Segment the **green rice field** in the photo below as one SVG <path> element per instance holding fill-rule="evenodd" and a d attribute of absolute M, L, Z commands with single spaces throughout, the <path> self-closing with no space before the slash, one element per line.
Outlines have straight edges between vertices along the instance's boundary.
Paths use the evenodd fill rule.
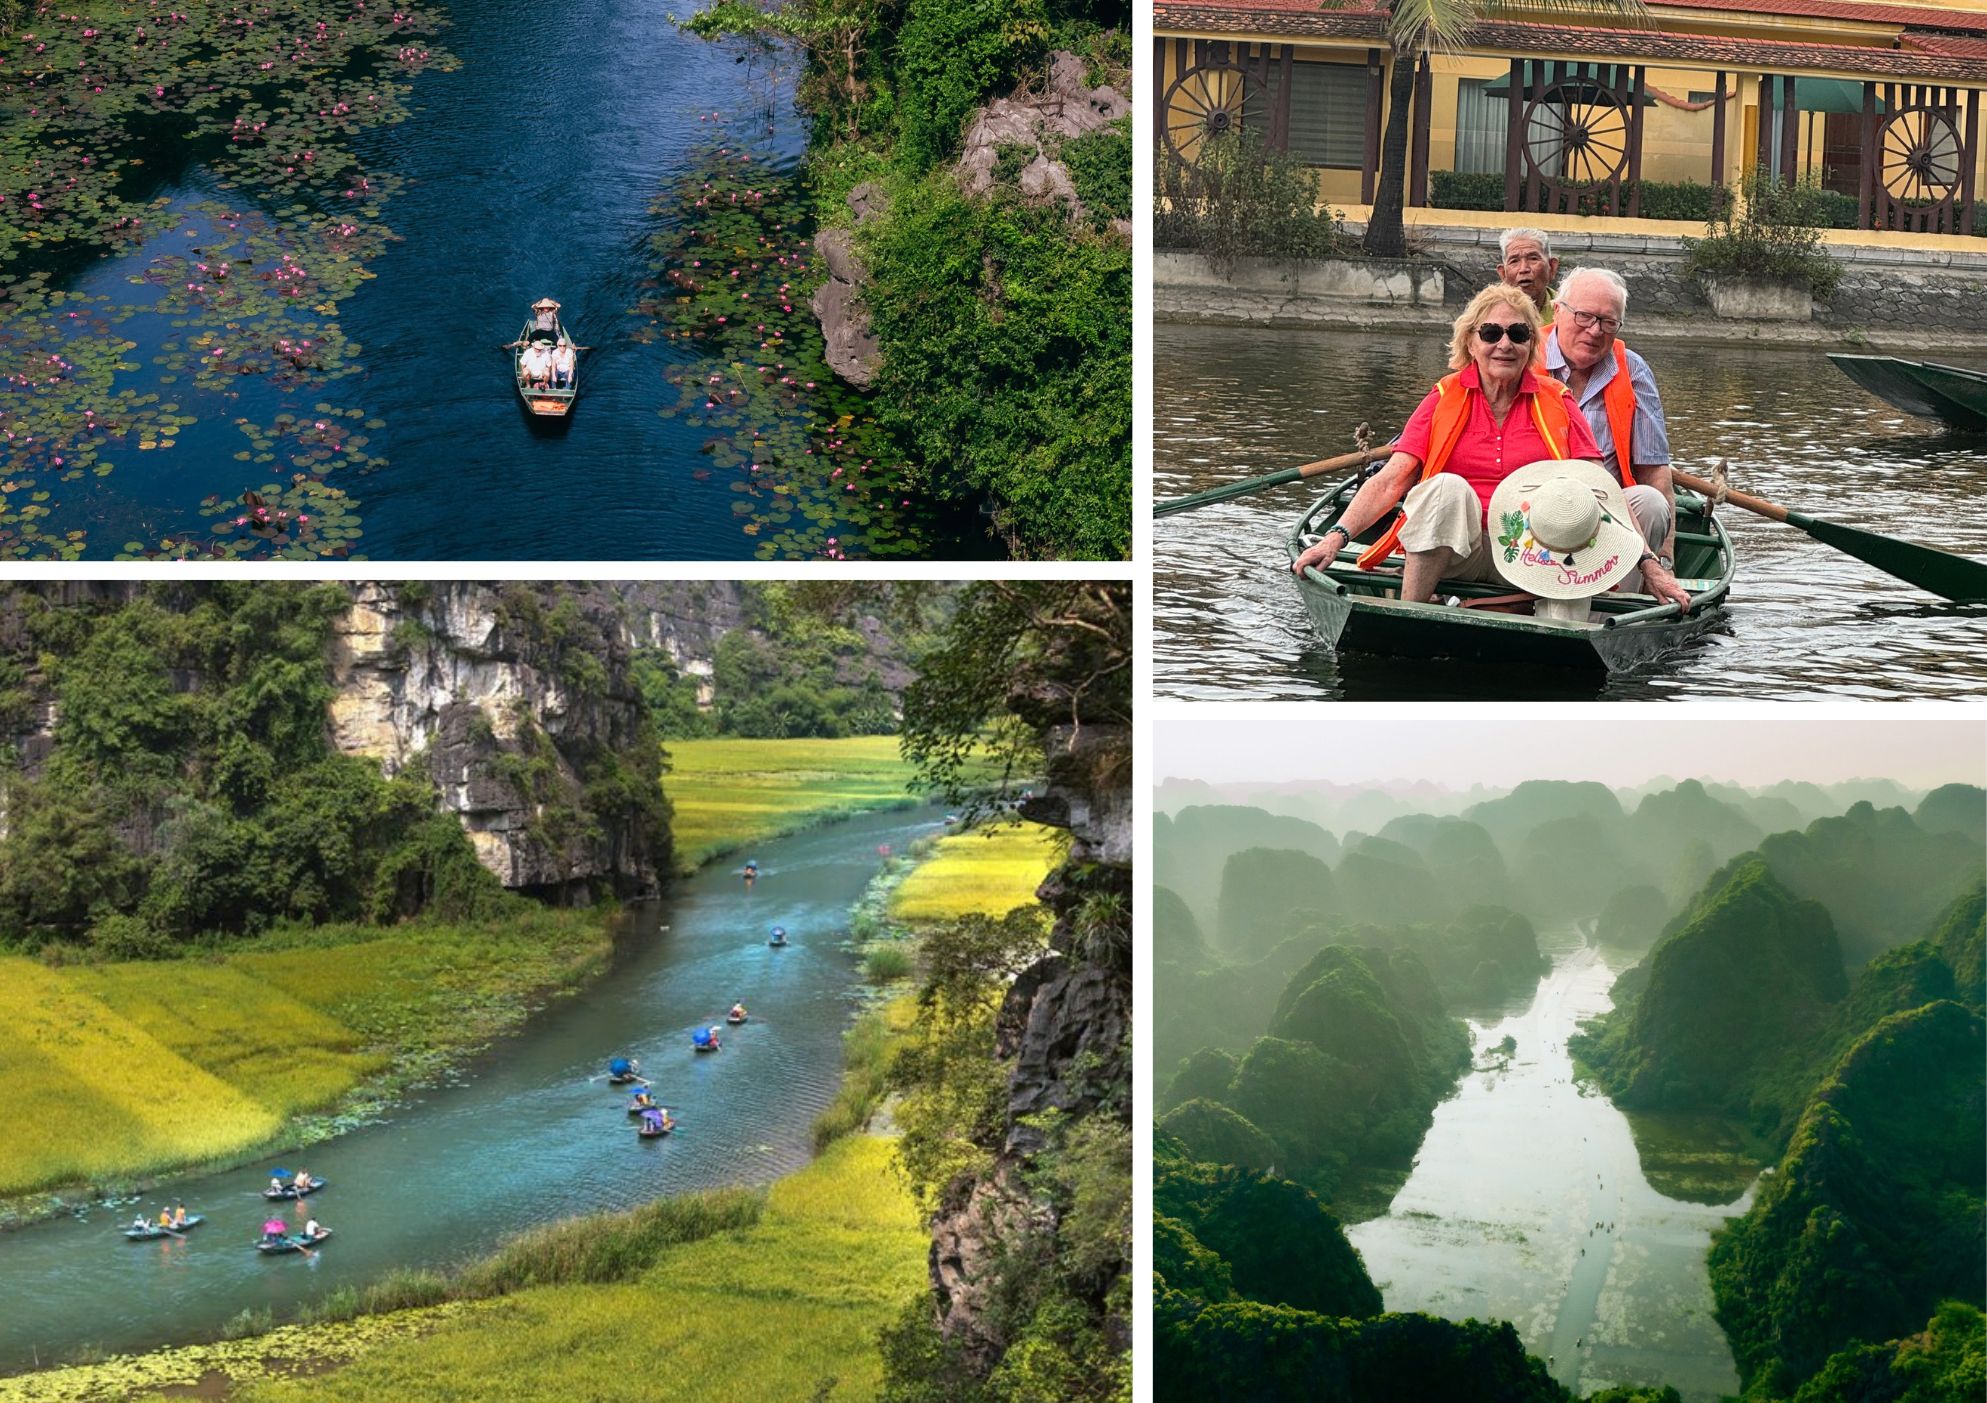
<path fill-rule="evenodd" d="M 998 917 L 1017 907 L 1035 905 L 1035 889 L 1060 860 L 1063 849 L 1060 831 L 1035 824 L 1014 822 L 951 834 L 941 839 L 934 854 L 906 877 L 892 896 L 890 916 L 909 923 L 946 920 L 977 912 Z"/>
<path fill-rule="evenodd" d="M 899 754 L 895 736 L 866 736 L 835 739 L 716 739 L 673 741 L 668 748 L 668 770 L 662 783 L 674 809 L 672 826 L 677 862 L 683 871 L 826 819 L 915 803 L 914 770 Z"/>
<path fill-rule="evenodd" d="M 281 948 L 168 960 L 51 968 L 29 958 L 0 956 L 0 1116 L 10 1129 L 0 1140 L 0 1199 L 78 1184 L 124 1184 L 157 1173 L 246 1156 L 282 1137 L 293 1116 L 330 1109 L 363 1082 L 402 1060 L 431 1062 L 470 1050 L 522 1022 L 531 996 L 546 988 L 569 985 L 606 960 L 610 938 L 597 915 L 527 911 L 487 930 L 421 925 L 384 937 L 369 927 L 325 927 Z"/>

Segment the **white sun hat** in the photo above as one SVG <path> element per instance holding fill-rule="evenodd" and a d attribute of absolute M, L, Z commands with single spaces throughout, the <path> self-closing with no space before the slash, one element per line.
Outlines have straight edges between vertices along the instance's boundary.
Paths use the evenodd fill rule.
<path fill-rule="evenodd" d="M 1619 481 L 1600 466 L 1583 460 L 1544 460 L 1516 470 L 1495 486 L 1488 508 L 1493 566 L 1504 579 L 1528 593 L 1547 599 L 1581 599 L 1609 590 L 1637 567 L 1647 545 L 1635 524 Z"/>

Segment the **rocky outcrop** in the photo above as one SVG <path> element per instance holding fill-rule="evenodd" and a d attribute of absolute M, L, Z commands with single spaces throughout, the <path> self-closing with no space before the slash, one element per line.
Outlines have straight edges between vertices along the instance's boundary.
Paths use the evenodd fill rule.
<path fill-rule="evenodd" d="M 1110 85 L 1089 86 L 1084 61 L 1066 50 L 1053 53 L 1043 89 L 1039 92 L 1022 91 L 984 106 L 969 122 L 958 167 L 960 183 L 969 194 L 984 194 L 994 186 L 1002 149 L 1032 148 L 1035 154 L 1020 171 L 1016 181 L 1024 196 L 1041 202 L 1062 201 L 1068 206 L 1071 222 L 1086 222 L 1090 216 L 1079 199 L 1067 169 L 1055 157 L 1061 141 L 1097 131 L 1130 113 L 1130 100 Z M 1119 221 L 1123 235 L 1131 235 L 1126 221 Z"/>
<path fill-rule="evenodd" d="M 983 1372 L 997 1362 L 1006 1346 L 1000 1314 L 987 1308 L 1003 1262 L 1014 1260 L 1029 1238 L 1053 1244 L 1059 1228 L 1055 1207 L 1030 1177 L 1031 1160 L 1049 1141 L 1048 1119 L 1067 1124 L 1095 1115 L 1130 1118 L 1131 1061 L 1132 742 L 1128 707 L 1095 684 L 1116 666 L 1110 644 L 1088 631 L 1054 633 L 1040 665 L 1026 669 L 1008 705 L 1041 733 L 1048 765 L 1045 792 L 1021 804 L 1022 816 L 1070 831 L 1068 859 L 1043 882 L 1037 894 L 1055 916 L 1049 951 L 1014 980 L 997 1018 L 996 1052 L 1011 1064 L 1006 1113 L 990 1174 L 953 1182 L 934 1217 L 931 1274 L 942 1329 Z M 1111 1316 L 1107 1298 L 1128 1261 L 1087 1283 L 1088 1306 L 1108 1320 L 1113 1336 L 1128 1341 L 1129 1322 Z"/>
<path fill-rule="evenodd" d="M 640 767 L 655 741 L 644 704 L 629 674 L 630 617 L 611 586 L 368 581 L 354 586 L 354 606 L 336 624 L 328 662 L 335 691 L 328 717 L 333 743 L 342 752 L 376 758 L 389 776 L 419 766 L 435 780 L 441 806 L 459 817 L 482 863 L 508 887 L 554 897 L 606 888 L 624 896 L 652 891 L 668 862 L 667 842 L 630 819 L 589 809 L 588 782 L 617 763 Z"/>
<path fill-rule="evenodd" d="M 838 227 L 819 230 L 814 245 L 829 276 L 811 298 L 811 307 L 824 332 L 826 361 L 839 377 L 862 389 L 873 384 L 881 363 L 880 346 L 859 296 L 869 277 L 855 251 L 850 229 Z M 851 191 L 847 200 L 858 226 L 879 216 L 888 205 L 879 187 L 866 181 Z"/>

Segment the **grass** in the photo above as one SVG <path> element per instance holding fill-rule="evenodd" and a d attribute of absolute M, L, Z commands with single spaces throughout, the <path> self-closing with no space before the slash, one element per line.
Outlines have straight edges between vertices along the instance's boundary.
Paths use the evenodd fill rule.
<path fill-rule="evenodd" d="M 383 937 L 375 927 L 336 926 L 266 938 L 256 949 L 170 960 L 51 968 L 22 957 L 0 957 L 0 1117 L 10 1129 L 0 1140 L 0 1198 L 77 1185 L 126 1184 L 168 1171 L 248 1157 L 262 1148 L 319 1138 L 337 1127 L 298 1118 L 332 1110 L 361 1088 L 387 1096 L 398 1083 L 421 1079 L 521 1023 L 543 990 L 569 986 L 603 965 L 612 942 L 598 913 L 520 909 L 485 928 L 419 923 Z"/>
<path fill-rule="evenodd" d="M 1035 905 L 1035 890 L 1062 857 L 1061 831 L 1030 823 L 1007 823 L 944 836 L 932 857 L 913 870 L 896 889 L 888 910 L 891 918 L 912 923 L 948 920 L 976 912 L 998 917 L 1017 907 Z"/>
<path fill-rule="evenodd" d="M 815 1150 L 819 1152 L 838 1139 L 864 1129 L 881 1104 L 887 1089 L 888 1066 L 896 1047 L 905 1040 L 918 1014 L 916 999 L 911 995 L 902 995 L 861 1015 L 844 1035 L 844 1077 L 837 1096 L 817 1118 L 813 1128 Z"/>
<path fill-rule="evenodd" d="M 893 1141 L 859 1135 L 842 1139 L 807 1168 L 774 1184 L 756 1221 L 663 1249 L 637 1279 L 617 1284 L 540 1286 L 466 1306 L 428 1333 L 387 1343 L 336 1372 L 298 1380 L 264 1380 L 233 1394 L 238 1403 L 285 1403 L 390 1398 L 515 1403 L 551 1398 L 583 1398 L 602 1403 L 687 1394 L 710 1403 L 765 1399 L 871 1399 L 882 1382 L 875 1334 L 923 1284 L 928 1241 L 907 1191 L 892 1167 Z"/>

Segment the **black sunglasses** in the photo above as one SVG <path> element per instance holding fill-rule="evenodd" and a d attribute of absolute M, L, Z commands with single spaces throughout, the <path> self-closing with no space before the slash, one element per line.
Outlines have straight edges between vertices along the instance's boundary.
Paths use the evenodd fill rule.
<path fill-rule="evenodd" d="M 1507 326 L 1491 323 L 1478 325 L 1475 333 L 1487 344 L 1495 344 L 1508 335 L 1512 343 L 1518 345 L 1526 344 L 1532 337 L 1532 329 L 1523 323 Z"/>

